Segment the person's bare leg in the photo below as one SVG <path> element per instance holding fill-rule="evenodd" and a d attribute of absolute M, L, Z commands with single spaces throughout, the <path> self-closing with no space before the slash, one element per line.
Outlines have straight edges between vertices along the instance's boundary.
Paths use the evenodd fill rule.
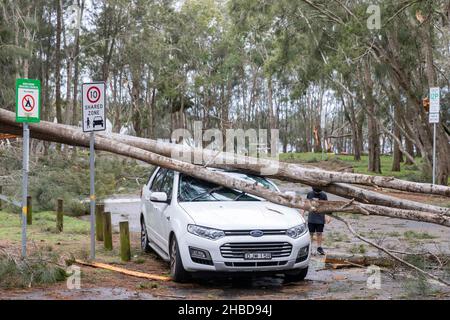
<path fill-rule="evenodd" d="M 323 237 L 322 236 L 322 232 L 317 232 L 316 237 L 317 246 L 320 247 L 322 247 L 322 241 Z"/>
<path fill-rule="evenodd" d="M 317 251 L 319 254 L 324 255 L 325 253 L 322 247 L 322 234 L 323 233 L 319 232 L 317 234 L 317 245 L 318 243 Z"/>

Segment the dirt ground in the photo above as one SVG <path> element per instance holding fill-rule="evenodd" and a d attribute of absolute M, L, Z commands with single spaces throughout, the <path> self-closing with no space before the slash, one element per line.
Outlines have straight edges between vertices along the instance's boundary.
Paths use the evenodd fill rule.
<path fill-rule="evenodd" d="M 282 275 L 226 278 L 196 276 L 190 283 L 180 284 L 169 281 L 152 281 L 120 274 L 105 270 L 82 266 L 81 289 L 68 290 L 66 282 L 24 289 L 0 289 L 0 299 L 239 299 L 345 299 L 450 299 L 450 289 L 434 281 L 426 280 L 414 273 L 399 267 L 380 270 L 380 288 L 371 288 L 368 284 L 368 280 L 371 275 L 367 268 L 360 267 L 336 269 L 324 263 L 324 257 L 314 254 L 310 265 L 310 269 L 305 281 L 296 283 L 286 283 Z M 447 228 L 425 223 L 373 216 L 369 217 L 349 214 L 345 218 L 351 222 L 357 232 L 385 247 L 406 252 L 431 252 L 437 255 L 450 256 L 450 237 Z M 126 219 L 130 220 L 133 254 L 132 262 L 120 263 L 118 251 L 118 233 L 114 234 L 114 249 L 111 253 L 104 251 L 101 243 L 97 242 L 97 256 L 99 261 L 108 263 L 129 269 L 160 275 L 168 275 L 170 266 L 154 254 L 142 254 L 139 249 L 138 219 L 140 207 L 133 196 L 125 201 L 116 199 L 106 204 L 113 213 L 113 223 Z M 352 236 L 341 222 L 335 220 L 325 227 L 324 250 L 329 253 L 349 253 L 379 256 L 380 253 Z M 81 258 L 87 257 L 89 243 L 86 235 L 86 242 L 81 243 L 61 242 L 56 249 L 63 256 L 68 256 L 70 252 Z M 409 199 L 442 205 L 448 205 L 448 199 L 418 195 L 412 195 Z M 284 182 L 280 184 L 282 191 L 289 190 L 304 196 L 309 189 L 298 185 Z M 450 279 L 450 270 L 448 263 L 439 276 Z M 0 247 L 11 247 L 12 243 L 0 240 Z M 46 243 L 37 243 L 35 247 L 44 247 Z M 404 195 L 390 192 L 402 198 Z M 331 195 L 330 199 L 339 199 Z"/>
<path fill-rule="evenodd" d="M 370 289 L 367 285 L 368 274 L 366 268 L 356 268 L 334 269 L 325 266 L 323 257 L 314 255 L 311 262 L 310 271 L 305 281 L 297 283 L 286 283 L 281 275 L 240 278 L 195 277 L 191 283 L 179 284 L 169 281 L 152 281 L 120 274 L 105 270 L 82 266 L 81 289 L 68 290 L 66 282 L 27 289 L 0 290 L 0 299 L 137 299 L 266 299 L 426 299 L 450 299 L 450 290 L 434 282 L 421 280 L 413 275 L 401 269 L 381 269 L 381 276 L 380 289 Z M 160 275 L 168 275 L 168 265 L 154 254 L 142 254 L 136 251 L 132 262 L 124 264 L 117 259 L 117 251 L 108 254 L 100 251 L 99 260 L 132 270 L 140 271 Z M 353 239 L 349 237 L 344 240 L 335 241 L 324 248 L 329 252 L 344 251 L 352 246 Z M 134 249 L 139 246 L 139 235 L 134 233 L 132 237 Z M 332 223 L 329 232 L 334 234 L 342 229 Z M 360 218 L 356 225 L 364 225 Z M 117 247 L 117 235 L 115 235 L 115 244 Z"/>

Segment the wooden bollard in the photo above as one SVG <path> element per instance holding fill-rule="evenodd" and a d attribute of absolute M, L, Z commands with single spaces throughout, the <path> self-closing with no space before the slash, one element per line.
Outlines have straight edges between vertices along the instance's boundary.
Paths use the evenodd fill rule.
<path fill-rule="evenodd" d="M 131 260 L 130 238 L 129 231 L 129 225 L 128 221 L 122 221 L 119 223 L 120 233 L 120 248 L 121 260 L 126 262 Z"/>
<path fill-rule="evenodd" d="M 56 227 L 58 232 L 62 232 L 63 230 L 63 199 L 58 199 L 57 202 L 57 206 L 56 223 Z"/>
<path fill-rule="evenodd" d="M 97 203 L 95 212 L 96 228 L 96 240 L 99 241 L 103 241 L 104 237 L 103 232 L 104 216 L 103 218 L 104 212 L 104 204 L 98 204 Z"/>
<path fill-rule="evenodd" d="M 32 198 L 31 196 L 27 196 L 27 225 L 32 225 Z"/>
<path fill-rule="evenodd" d="M 103 215 L 104 218 L 103 231 L 104 246 L 105 250 L 113 250 L 112 235 L 111 212 L 107 212 L 106 211 Z"/>

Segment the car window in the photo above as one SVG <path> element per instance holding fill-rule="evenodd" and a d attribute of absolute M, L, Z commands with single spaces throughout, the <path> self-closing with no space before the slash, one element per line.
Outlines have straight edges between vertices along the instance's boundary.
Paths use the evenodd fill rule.
<path fill-rule="evenodd" d="M 153 180 L 152 185 L 150 189 L 151 192 L 159 192 L 161 189 L 161 185 L 168 170 L 163 168 L 161 168 Z"/>
<path fill-rule="evenodd" d="M 180 176 L 179 188 L 178 193 L 179 201 L 255 201 L 259 201 L 260 199 L 254 196 L 243 193 L 241 191 L 235 190 L 229 188 L 221 187 L 219 185 L 195 178 L 182 174 Z M 257 183 L 271 190 L 276 190 L 274 186 L 263 177 L 250 176 L 243 174 L 229 174 L 239 179 L 250 180 Z"/>
<path fill-rule="evenodd" d="M 173 186 L 174 172 L 171 170 L 169 170 L 165 175 L 162 181 L 161 186 L 159 191 L 164 192 L 167 194 L 167 197 L 169 201 L 171 199 Z"/>

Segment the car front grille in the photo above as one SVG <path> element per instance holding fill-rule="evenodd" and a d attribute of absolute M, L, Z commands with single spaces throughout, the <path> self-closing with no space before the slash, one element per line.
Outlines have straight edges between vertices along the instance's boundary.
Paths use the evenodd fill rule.
<path fill-rule="evenodd" d="M 292 245 L 287 242 L 242 242 L 240 243 L 229 243 L 225 244 L 220 247 L 221 253 L 224 258 L 239 258 L 243 259 L 246 252 L 247 253 L 271 253 L 272 258 L 288 257 L 291 253 L 292 249 Z"/>
<path fill-rule="evenodd" d="M 224 232 L 226 236 L 250 236 L 250 232 L 255 230 L 253 229 L 251 230 L 225 230 Z M 263 235 L 284 235 L 286 234 L 286 230 L 284 229 L 272 229 L 268 230 L 261 230 L 263 233 Z"/>

